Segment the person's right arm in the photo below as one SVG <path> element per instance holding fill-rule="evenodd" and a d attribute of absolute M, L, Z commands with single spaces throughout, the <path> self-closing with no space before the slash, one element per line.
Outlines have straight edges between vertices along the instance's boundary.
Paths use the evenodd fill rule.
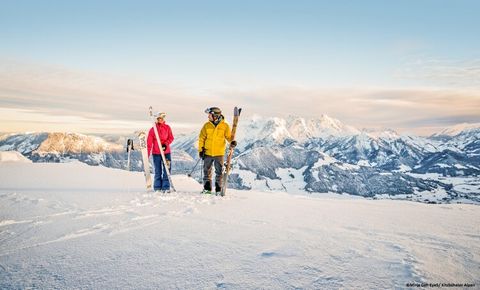
<path fill-rule="evenodd" d="M 147 138 L 147 149 L 148 155 L 149 157 L 152 153 L 153 147 L 154 134 L 153 131 L 153 127 L 152 127 L 149 132 Z"/>
<path fill-rule="evenodd" d="M 206 126 L 204 125 L 201 130 L 199 136 L 198 151 L 199 153 L 203 151 L 203 149 L 205 146 L 205 141 L 207 137 L 206 130 Z"/>

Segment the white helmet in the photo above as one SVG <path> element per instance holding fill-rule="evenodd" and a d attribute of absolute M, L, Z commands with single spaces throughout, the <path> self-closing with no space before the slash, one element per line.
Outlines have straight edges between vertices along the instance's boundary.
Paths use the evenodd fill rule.
<path fill-rule="evenodd" d="M 155 119 L 162 118 L 163 120 L 166 116 L 166 113 L 164 112 L 158 112 L 154 114 Z"/>

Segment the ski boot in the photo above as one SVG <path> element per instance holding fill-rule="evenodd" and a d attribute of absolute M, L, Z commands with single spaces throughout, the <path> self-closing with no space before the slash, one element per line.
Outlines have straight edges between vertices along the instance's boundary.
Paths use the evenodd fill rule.
<path fill-rule="evenodd" d="M 217 182 L 215 182 L 215 195 L 220 195 L 222 190 L 221 189 L 221 185 Z"/>
<path fill-rule="evenodd" d="M 212 194 L 212 192 L 211 181 L 206 181 L 204 185 L 204 187 L 201 193 L 204 194 Z"/>

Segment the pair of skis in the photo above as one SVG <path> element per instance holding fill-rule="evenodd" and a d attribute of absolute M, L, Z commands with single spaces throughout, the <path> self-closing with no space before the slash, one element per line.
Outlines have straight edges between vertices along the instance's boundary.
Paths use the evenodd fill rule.
<path fill-rule="evenodd" d="M 141 151 L 144 170 L 144 175 L 145 177 L 147 190 L 152 190 L 152 180 L 150 172 L 150 167 L 147 148 L 147 134 L 143 131 L 139 131 L 141 132 L 137 132 L 138 142 L 137 147 Z M 133 139 L 127 139 L 127 164 L 126 169 L 131 172 L 131 152 L 135 150 L 134 143 Z"/>
<path fill-rule="evenodd" d="M 138 133 L 139 145 L 141 151 L 143 163 L 144 173 L 146 184 L 147 191 L 151 191 L 152 189 L 152 179 L 150 171 L 150 166 L 148 153 L 147 144 L 147 133 L 143 131 L 142 131 Z"/>
<path fill-rule="evenodd" d="M 232 142 L 230 142 L 227 158 L 223 170 L 222 183 L 222 187 L 220 195 L 225 196 L 226 191 L 228 183 L 228 177 L 230 172 L 231 166 L 231 162 L 233 155 L 235 147 L 236 146 L 232 146 Z M 234 141 L 237 127 L 239 119 L 242 109 L 235 106 L 234 111 L 234 116 L 232 125 L 231 136 L 231 141 Z"/>

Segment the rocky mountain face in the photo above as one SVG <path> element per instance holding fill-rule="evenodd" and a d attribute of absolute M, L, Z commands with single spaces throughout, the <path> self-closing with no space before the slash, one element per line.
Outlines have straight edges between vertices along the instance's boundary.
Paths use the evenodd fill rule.
<path fill-rule="evenodd" d="M 6 134 L 0 135 L 0 151 L 18 151 L 31 160 L 35 162 L 67 162 L 70 160 L 78 160 L 87 164 L 95 166 L 101 165 L 102 166 L 121 169 L 127 169 L 127 162 L 128 156 L 126 150 L 126 143 L 127 137 L 108 137 L 117 142 L 110 142 L 101 137 L 74 133 L 23 133 L 21 134 Z M 172 154 L 175 161 L 175 169 L 179 171 L 184 171 L 188 169 L 193 159 L 190 155 L 182 151 L 177 151 Z M 137 171 L 143 171 L 142 157 L 138 147 L 130 154 L 131 162 L 130 170 Z M 135 138 L 135 134 L 127 138 Z"/>
<path fill-rule="evenodd" d="M 14 150 L 19 152 L 34 162 L 65 162 L 69 160 L 75 159 L 90 165 L 102 165 L 115 168 L 123 168 L 125 162 L 123 146 L 119 144 L 110 143 L 98 137 L 74 133 L 27 133 L 25 134 L 7 134 L 0 136 L 0 151 L 7 151 Z"/>
<path fill-rule="evenodd" d="M 309 192 L 331 192 L 373 197 L 385 195 L 409 197 L 422 196 L 421 201 L 451 201 L 461 199 L 480 202 L 480 126 L 460 125 L 428 137 L 401 135 L 392 130 L 359 130 L 323 114 L 318 118 L 307 119 L 293 116 L 284 119 L 255 117 L 240 121 L 237 133 L 238 145 L 234 156 L 234 169 L 230 178 L 231 186 L 241 189 L 299 190 Z M 124 144 L 108 142 L 102 138 L 70 133 L 31 133 L 27 134 L 12 134 L 0 136 L 0 151 L 16 150 L 35 162 L 62 162 L 72 158 L 89 164 L 125 169 L 127 156 Z M 189 173 L 198 159 L 197 154 L 197 132 L 177 137 L 172 145 L 173 173 Z M 143 171 L 140 151 L 132 151 L 132 170 Z M 200 164 L 195 171 L 194 176 L 200 177 Z M 436 197 L 424 197 L 424 193 L 430 193 Z M 468 186 L 458 187 L 462 183 L 468 182 Z"/>

